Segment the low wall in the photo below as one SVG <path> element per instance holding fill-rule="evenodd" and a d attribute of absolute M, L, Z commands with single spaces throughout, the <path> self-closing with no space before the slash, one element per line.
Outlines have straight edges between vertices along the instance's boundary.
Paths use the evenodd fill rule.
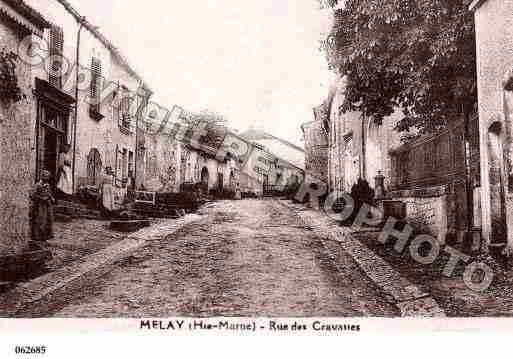
<path fill-rule="evenodd" d="M 388 197 L 405 203 L 406 207 L 406 218 L 410 224 L 420 231 L 433 235 L 442 243 L 443 243 L 449 230 L 448 203 L 450 197 L 447 186 L 438 186 L 424 189 L 420 189 L 390 192 Z"/>

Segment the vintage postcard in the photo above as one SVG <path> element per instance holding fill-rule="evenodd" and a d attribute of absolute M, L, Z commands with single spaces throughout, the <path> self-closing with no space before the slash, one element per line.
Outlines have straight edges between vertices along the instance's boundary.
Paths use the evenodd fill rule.
<path fill-rule="evenodd" d="M 0 332 L 120 331 L 140 333 L 294 335 L 356 336 L 366 332 L 415 332 L 513 329 L 513 258 L 513 0 L 264 0 L 256 1 L 0 0 Z M 13 357 L 47 354 L 45 343 L 28 343 L 10 348 Z"/>

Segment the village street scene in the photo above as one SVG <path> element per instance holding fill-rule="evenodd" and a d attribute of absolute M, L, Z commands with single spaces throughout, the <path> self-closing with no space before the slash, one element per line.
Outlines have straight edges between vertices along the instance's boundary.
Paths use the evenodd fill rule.
<path fill-rule="evenodd" d="M 206 5 L 172 5 L 156 0 L 145 6 L 137 2 L 64 0 L 0 0 L 0 318 L 286 317 L 505 317 L 513 315 L 513 32 L 513 0 L 346 0 L 264 1 L 249 5 L 228 0 Z"/>

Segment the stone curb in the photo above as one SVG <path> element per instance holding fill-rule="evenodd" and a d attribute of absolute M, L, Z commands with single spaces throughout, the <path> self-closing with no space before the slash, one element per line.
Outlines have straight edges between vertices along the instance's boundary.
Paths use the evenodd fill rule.
<path fill-rule="evenodd" d="M 445 313 L 431 296 L 421 290 L 402 276 L 380 257 L 373 252 L 354 237 L 349 229 L 341 227 L 333 220 L 327 216 L 321 215 L 318 211 L 310 210 L 302 206 L 295 206 L 284 201 L 276 201 L 282 205 L 295 212 L 305 225 L 311 228 L 321 239 L 325 248 L 330 252 L 326 240 L 337 242 L 355 261 L 364 272 L 383 292 L 389 303 L 397 307 L 403 317 L 445 317 Z"/>
<path fill-rule="evenodd" d="M 137 251 L 149 245 L 153 241 L 161 239 L 175 233 L 186 225 L 197 221 L 203 217 L 193 214 L 174 220 L 169 220 L 140 230 L 128 236 L 123 240 L 105 249 L 88 256 L 81 261 L 42 276 L 23 284 L 4 294 L 0 300 L 0 318 L 14 318 L 19 317 L 26 318 L 39 317 L 50 306 L 56 302 L 65 303 L 68 296 L 98 278 L 111 271 L 116 263 L 128 257 Z"/>

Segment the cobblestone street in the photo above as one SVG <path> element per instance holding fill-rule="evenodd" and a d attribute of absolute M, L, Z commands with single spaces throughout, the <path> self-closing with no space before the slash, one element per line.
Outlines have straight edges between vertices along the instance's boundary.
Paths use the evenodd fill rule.
<path fill-rule="evenodd" d="M 106 317 L 235 316 L 284 317 L 309 316 L 397 316 L 397 310 L 383 299 L 374 286 L 349 255 L 341 251 L 335 257 L 327 252 L 321 242 L 294 212 L 271 200 L 219 201 L 201 210 L 202 220 L 188 225 L 172 235 L 166 235 L 117 265 L 114 270 L 92 284 L 70 295 L 66 305 L 50 309 L 46 315 L 56 317 Z"/>

